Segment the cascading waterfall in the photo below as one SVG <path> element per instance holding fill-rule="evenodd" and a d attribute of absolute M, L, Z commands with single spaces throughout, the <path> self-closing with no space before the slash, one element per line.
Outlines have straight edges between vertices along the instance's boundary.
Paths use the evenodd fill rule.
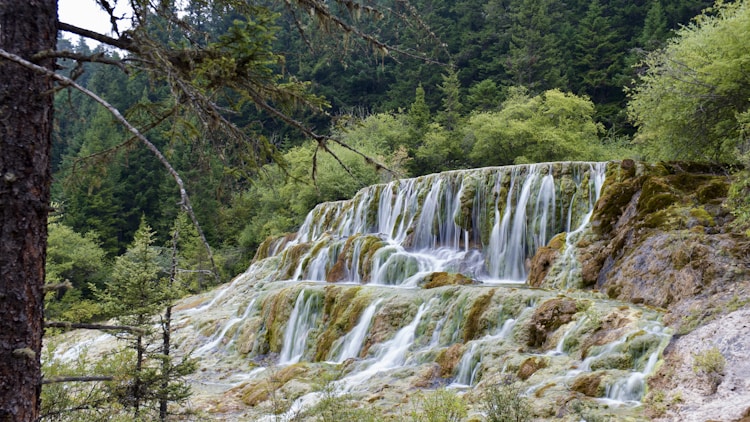
<path fill-rule="evenodd" d="M 529 346 L 528 335 L 536 309 L 567 294 L 524 287 L 530 258 L 558 234 L 565 233 L 566 248 L 558 260 L 556 280 L 577 277 L 575 246 L 585 233 L 604 181 L 606 163 L 575 163 L 551 163 L 448 172 L 367 187 L 350 200 L 321 204 L 310 212 L 296 235 L 269 242 L 262 257 L 250 269 L 206 304 L 182 311 L 198 327 L 216 326 L 219 334 L 195 336 L 206 340 L 195 352 L 203 356 L 220 347 L 245 359 L 258 363 L 279 353 L 277 363 L 290 373 L 315 366 L 340 368 L 334 386 L 337 395 L 365 394 L 368 388 L 396 385 L 401 376 L 419 385 L 450 385 L 461 388 L 480 388 L 486 382 L 497 382 L 499 368 L 519 368 L 526 359 L 543 359 L 559 371 L 542 379 L 529 378 L 526 392 L 540 394 L 543 387 L 558 384 L 554 390 L 565 390 L 580 375 L 607 370 L 607 401 L 627 402 L 641 399 L 644 382 L 663 349 L 644 340 L 643 357 L 627 348 L 634 338 L 669 338 L 657 328 L 644 328 L 622 312 L 622 303 L 605 303 L 601 297 L 576 299 L 575 317 L 555 326 L 544 346 Z M 251 420 L 281 420 L 321 400 L 320 391 L 298 395 L 290 411 L 270 417 L 255 413 Z M 615 336 L 590 340 L 606 315 L 628 326 Z M 469 283 L 426 285 L 433 275 L 461 276 Z M 253 370 L 243 382 L 261 384 L 268 371 Z M 215 312 L 213 325 L 197 322 L 205 311 Z M 658 321 L 657 311 L 640 309 L 632 314 L 647 314 L 650 321 Z M 613 366 L 637 355 L 630 370 Z M 222 342 L 233 327 L 232 348 Z M 237 290 L 253 299 L 234 297 Z M 302 376 L 316 377 L 319 372 L 309 372 Z M 406 385 L 403 391 L 413 391 L 414 385 Z M 585 353 L 579 348 L 589 339 Z M 272 317 L 289 314 L 288 320 Z M 249 392 L 241 397 L 256 397 Z"/>
<path fill-rule="evenodd" d="M 367 307 L 363 313 L 357 325 L 347 334 L 342 338 L 341 345 L 341 351 L 336 359 L 337 364 L 349 359 L 358 357 L 371 323 L 376 311 L 382 300 L 378 299 Z"/>
<path fill-rule="evenodd" d="M 540 164 L 448 172 L 373 186 L 360 191 L 352 200 L 321 204 L 308 215 L 296 238 L 278 252 L 282 254 L 304 244 L 312 245 L 294 265 L 294 279 L 360 282 L 365 281 L 386 285 L 414 284 L 418 276 L 438 271 L 460 272 L 484 281 L 524 282 L 527 275 L 526 261 L 556 234 L 578 230 L 584 227 L 599 195 L 607 163 L 548 163 Z M 341 239 L 358 237 L 363 240 L 341 247 L 316 247 L 324 239 L 329 245 Z M 367 273 L 361 266 L 363 254 L 373 262 Z"/>
<path fill-rule="evenodd" d="M 254 306 L 255 302 L 255 298 L 253 298 L 246 308 L 244 312 L 241 316 L 232 318 L 224 324 L 221 330 L 207 343 L 196 350 L 193 354 L 194 356 L 199 357 L 204 355 L 209 352 L 213 351 L 216 347 L 220 345 L 224 338 L 227 332 L 237 324 L 243 321 L 247 318 Z"/>
<path fill-rule="evenodd" d="M 459 362 L 457 374 L 453 382 L 452 386 L 462 386 L 469 387 L 473 385 L 477 373 L 481 366 L 481 357 L 477 357 L 476 355 L 478 343 L 474 342 L 466 353 L 464 354 Z"/>
<path fill-rule="evenodd" d="M 398 331 L 392 339 L 383 343 L 380 347 L 376 355 L 365 363 L 365 369 L 359 371 L 342 379 L 340 383 L 344 392 L 361 385 L 363 381 L 380 372 L 395 368 L 403 365 L 406 360 L 407 352 L 413 344 L 417 327 L 428 307 L 424 302 L 419 308 L 412 322 L 407 325 Z"/>
<path fill-rule="evenodd" d="M 628 377 L 619 380 L 613 384 L 607 386 L 606 391 L 606 398 L 615 402 L 638 402 L 641 398 L 645 389 L 645 380 L 647 376 L 653 372 L 656 366 L 661 350 L 657 349 L 650 354 L 645 364 L 641 370 L 634 369 Z M 661 325 L 647 327 L 646 331 L 661 338 L 664 344 L 668 341 L 669 335 L 665 333 Z"/>
<path fill-rule="evenodd" d="M 319 315 L 319 301 L 317 296 L 312 294 L 305 295 L 306 291 L 303 289 L 299 294 L 296 301 L 288 323 L 284 338 L 283 347 L 280 353 L 279 360 L 279 365 L 287 365 L 299 362 L 305 351 L 310 331 L 314 329 Z"/>

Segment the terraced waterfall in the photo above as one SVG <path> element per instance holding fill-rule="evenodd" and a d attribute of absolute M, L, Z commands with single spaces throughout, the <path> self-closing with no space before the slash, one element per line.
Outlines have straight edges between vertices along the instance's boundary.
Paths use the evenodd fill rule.
<path fill-rule="evenodd" d="M 368 187 L 349 200 L 322 204 L 311 212 L 297 234 L 267 241 L 259 250 L 252 267 L 229 284 L 213 292 L 184 301 L 178 307 L 176 337 L 180 350 L 200 354 L 202 369 L 194 376 L 195 402 L 218 418 L 256 420 L 289 420 L 314 406 L 326 393 L 351 401 L 351 407 L 377 408 L 379 413 L 402 416 L 419 391 L 445 387 L 459 390 L 478 419 L 481 393 L 488 386 L 515 380 L 532 403 L 536 415 L 580 417 L 581 409 L 606 409 L 619 415 L 631 412 L 643 395 L 644 381 L 670 337 L 662 327 L 659 312 L 605 299 L 597 294 L 579 290 L 576 242 L 585 242 L 588 222 L 604 183 L 608 164 L 575 162 L 528 165 L 449 172 Z M 531 289 L 526 283 L 536 251 L 554 244 L 563 253 L 545 269 L 548 284 L 557 289 Z M 577 411 L 566 403 L 577 400 Z"/>
<path fill-rule="evenodd" d="M 488 387 L 513 381 L 531 404 L 536 417 L 579 420 L 588 412 L 618 416 L 637 414 L 646 379 L 670 338 L 656 310 L 606 299 L 603 295 L 581 289 L 577 247 L 587 242 L 589 221 L 608 172 L 618 171 L 618 164 L 576 162 L 539 164 L 449 172 L 364 188 L 351 200 L 321 204 L 310 213 L 298 233 L 265 242 L 251 267 L 229 284 L 207 294 L 183 300 L 176 308 L 175 341 L 181 354 L 191 351 L 200 358 L 200 369 L 190 378 L 195 392 L 192 403 L 219 420 L 292 420 L 327 397 L 334 396 L 353 408 L 372 409 L 397 419 L 417 407 L 424 392 L 443 387 L 456 390 L 470 406 L 469 418 L 482 421 L 480 399 Z M 543 248 L 559 250 L 558 258 L 539 265 L 536 253 Z M 555 288 L 530 288 L 526 281 L 530 275 Z"/>

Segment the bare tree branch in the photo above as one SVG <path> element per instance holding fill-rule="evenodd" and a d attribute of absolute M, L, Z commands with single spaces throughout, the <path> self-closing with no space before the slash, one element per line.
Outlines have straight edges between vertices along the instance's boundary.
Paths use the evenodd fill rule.
<path fill-rule="evenodd" d="M 133 52 L 137 51 L 136 46 L 129 37 L 125 36 L 118 38 L 114 38 L 92 31 L 62 22 L 58 21 L 58 30 L 69 32 L 87 38 L 121 49 Z"/>
<path fill-rule="evenodd" d="M 58 376 L 60 377 L 42 378 L 42 384 L 64 383 L 69 382 L 91 382 L 110 381 L 114 380 L 114 376 Z"/>
<path fill-rule="evenodd" d="M 59 328 L 68 330 L 75 329 L 86 329 L 108 331 L 124 331 L 138 334 L 142 334 L 146 331 L 137 327 L 121 325 L 92 324 L 90 323 L 73 323 L 65 321 L 48 321 L 44 323 L 44 328 Z"/>

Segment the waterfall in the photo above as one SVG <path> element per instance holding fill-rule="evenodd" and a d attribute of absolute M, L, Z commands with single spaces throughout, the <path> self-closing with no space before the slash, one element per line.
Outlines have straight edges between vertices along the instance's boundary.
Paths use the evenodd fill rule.
<path fill-rule="evenodd" d="M 468 351 L 464 353 L 464 354 L 459 362 L 458 371 L 454 380 L 451 385 L 457 387 L 469 387 L 473 385 L 476 376 L 481 366 L 481 357 L 475 358 L 476 353 L 477 351 L 478 343 L 474 341 Z"/>
<path fill-rule="evenodd" d="M 244 312 L 241 316 L 232 318 L 224 324 L 222 329 L 215 335 L 214 335 L 210 341 L 199 348 L 193 353 L 194 356 L 199 357 L 204 355 L 209 352 L 214 350 L 222 341 L 227 332 L 237 324 L 246 319 L 253 308 L 255 303 L 255 298 L 253 298 L 246 308 Z"/>
<path fill-rule="evenodd" d="M 312 294 L 305 295 L 306 291 L 303 289 L 298 296 L 288 322 L 284 337 L 283 346 L 279 358 L 279 365 L 287 365 L 299 362 L 305 351 L 309 334 L 315 328 L 319 310 L 319 301 L 317 296 Z"/>
<path fill-rule="evenodd" d="M 366 337 L 377 308 L 382 301 L 382 299 L 378 299 L 367 307 L 361 316 L 356 326 L 348 334 L 343 337 L 341 345 L 341 351 L 336 360 L 337 363 L 341 363 L 348 359 L 358 357 L 364 341 Z"/>
<path fill-rule="evenodd" d="M 380 345 L 378 352 L 373 358 L 367 361 L 365 369 L 354 373 L 344 378 L 340 381 L 341 389 L 345 392 L 358 385 L 378 373 L 401 366 L 406 360 L 406 355 L 415 340 L 416 329 L 428 307 L 424 302 L 419 308 L 412 322 L 398 331 L 392 339 Z"/>
<path fill-rule="evenodd" d="M 324 281 L 368 282 L 387 285 L 415 286 L 426 274 L 442 271 L 465 274 L 485 282 L 524 282 L 527 275 L 527 262 L 540 246 L 546 245 L 557 233 L 580 231 L 587 223 L 603 183 L 606 163 L 550 163 L 455 171 L 396 181 L 363 189 L 351 200 L 321 204 L 308 214 L 295 239 L 286 243 L 277 254 L 296 261 L 284 263 L 283 267 L 293 269 L 291 278 Z M 302 245 L 309 245 L 303 254 L 289 253 Z M 362 268 L 363 258 L 372 260 L 370 267 Z M 353 239 L 351 244 L 341 246 L 347 238 Z"/>

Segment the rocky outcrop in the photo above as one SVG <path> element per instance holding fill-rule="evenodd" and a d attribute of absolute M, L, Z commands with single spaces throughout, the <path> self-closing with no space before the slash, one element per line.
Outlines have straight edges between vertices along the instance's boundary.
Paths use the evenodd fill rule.
<path fill-rule="evenodd" d="M 747 358 L 750 347 L 750 309 L 743 309 L 725 315 L 673 341 L 664 354 L 664 363 L 649 381 L 649 392 L 645 399 L 650 418 L 661 421 L 743 421 L 750 413 L 750 362 Z M 712 370 L 724 367 L 721 373 L 711 374 Z M 719 366 L 721 359 L 725 363 Z"/>
<path fill-rule="evenodd" d="M 526 344 L 531 347 L 541 347 L 546 343 L 548 334 L 549 334 L 561 326 L 571 321 L 574 314 L 578 312 L 576 300 L 567 298 L 554 298 L 543 303 L 536 309 L 532 317 L 528 328 L 529 336 Z"/>
<path fill-rule="evenodd" d="M 731 304 L 737 307 L 750 287 L 748 264 L 749 240 L 732 232 L 727 226 L 732 217 L 723 205 L 731 179 L 723 167 L 686 163 L 670 163 L 648 164 L 625 161 L 618 167 L 610 166 L 606 182 L 592 217 L 590 234 L 579 242 L 582 284 L 607 294 L 610 298 L 668 309 L 667 321 L 680 331 L 688 331 L 703 321 L 721 313 L 723 308 Z"/>

